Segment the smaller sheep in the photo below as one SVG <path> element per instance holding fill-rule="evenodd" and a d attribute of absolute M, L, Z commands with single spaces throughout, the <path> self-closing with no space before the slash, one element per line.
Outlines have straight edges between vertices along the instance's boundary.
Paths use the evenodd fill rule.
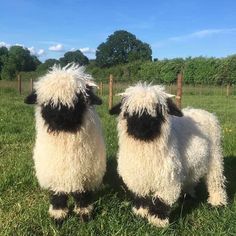
<path fill-rule="evenodd" d="M 75 203 L 74 211 L 82 220 L 88 218 L 93 208 L 92 201 L 93 192 L 100 186 L 106 169 L 105 148 L 104 141 L 99 119 L 93 105 L 99 105 L 103 102 L 94 94 L 93 89 L 96 85 L 88 74 L 84 73 L 84 68 L 74 64 L 70 64 L 65 67 L 55 66 L 44 76 L 36 82 L 34 88 L 36 90 L 25 99 L 25 103 L 30 104 L 36 104 L 35 116 L 36 120 L 36 139 L 33 156 L 37 178 L 41 187 L 50 190 L 51 194 L 49 212 L 50 216 L 60 223 L 68 214 L 68 208 L 67 203 L 69 194 L 73 196 Z"/>
<path fill-rule="evenodd" d="M 186 108 L 182 111 L 178 109 L 171 99 L 171 95 L 167 94 L 162 86 L 153 86 L 140 83 L 135 86 L 126 89 L 122 96 L 121 102 L 115 106 L 110 110 L 110 114 L 118 114 L 118 132 L 119 140 L 118 163 L 118 173 L 122 178 L 127 187 L 133 194 L 134 205 L 133 209 L 134 213 L 142 217 L 147 218 L 149 222 L 159 227 L 167 226 L 169 222 L 169 215 L 171 207 L 177 200 L 182 192 L 188 193 L 193 196 L 195 185 L 199 182 L 200 178 L 204 177 L 206 182 L 209 194 L 208 202 L 213 206 L 226 205 L 227 199 L 225 188 L 225 178 L 223 174 L 223 160 L 220 142 L 221 140 L 219 123 L 216 117 L 212 114 L 206 111 L 199 109 Z"/>

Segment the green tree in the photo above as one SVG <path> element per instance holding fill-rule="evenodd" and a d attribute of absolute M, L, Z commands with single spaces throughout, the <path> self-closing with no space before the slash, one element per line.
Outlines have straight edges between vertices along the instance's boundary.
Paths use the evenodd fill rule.
<path fill-rule="evenodd" d="M 20 46 L 12 46 L 9 50 L 7 58 L 5 58 L 2 69 L 1 74 L 1 78 L 6 79 L 13 79 L 16 75 L 17 74 L 22 71 L 34 71 L 39 63 L 40 63 L 38 59 L 34 56 L 31 56 L 29 50 Z"/>
<path fill-rule="evenodd" d="M 79 50 L 75 50 L 77 51 L 72 51 L 66 52 L 62 58 L 60 58 L 60 62 L 62 66 L 64 66 L 68 64 L 69 63 L 73 62 L 77 63 L 81 65 L 87 65 L 89 63 L 89 59 Z"/>
<path fill-rule="evenodd" d="M 45 62 L 41 64 L 37 67 L 37 72 L 41 73 L 39 74 L 45 73 L 47 72 L 49 68 L 56 64 L 60 64 L 59 60 L 53 59 L 48 59 L 46 60 L 45 61 Z"/>
<path fill-rule="evenodd" d="M 112 35 L 110 35 L 105 43 L 101 43 L 98 47 L 96 53 L 96 62 L 99 67 L 109 67 L 121 64 L 132 62 L 138 60 L 147 61 L 151 60 L 152 51 L 150 47 L 147 43 L 144 43 L 136 38 L 136 36 L 124 30 L 114 32 Z"/>
<path fill-rule="evenodd" d="M 1 78 L 1 73 L 3 66 L 7 59 L 8 55 L 8 49 L 5 47 L 0 47 L 0 80 Z"/>

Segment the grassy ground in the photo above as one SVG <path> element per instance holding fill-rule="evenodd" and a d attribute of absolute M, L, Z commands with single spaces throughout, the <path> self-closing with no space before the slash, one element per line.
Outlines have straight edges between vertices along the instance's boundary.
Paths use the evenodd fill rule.
<path fill-rule="evenodd" d="M 223 135 L 223 145 L 225 160 L 225 174 L 228 180 L 227 189 L 230 200 L 229 206 L 222 208 L 211 208 L 206 202 L 207 194 L 204 185 L 200 184 L 198 188 L 198 199 L 194 201 L 181 200 L 175 205 L 171 214 L 171 225 L 165 229 L 158 229 L 148 224 L 145 220 L 135 217 L 131 211 L 131 205 L 129 197 L 120 185 L 116 172 L 116 161 L 117 143 L 116 120 L 108 115 L 106 103 L 97 109 L 102 120 L 106 140 L 108 164 L 104 187 L 97 195 L 97 200 L 95 204 L 94 220 L 87 223 L 80 223 L 75 216 L 71 215 L 61 228 L 57 228 L 48 216 L 48 193 L 40 189 L 34 174 L 32 151 L 35 136 L 33 111 L 33 107 L 25 105 L 23 101 L 24 96 L 19 96 L 14 89 L 0 89 L 0 235 L 106 235 L 202 235 L 236 235 L 236 165 L 236 96 L 229 97 L 216 95 L 185 95 L 183 99 L 183 106 L 191 106 L 204 108 L 217 114 L 222 125 Z M 102 99 L 107 100 L 106 95 Z"/>

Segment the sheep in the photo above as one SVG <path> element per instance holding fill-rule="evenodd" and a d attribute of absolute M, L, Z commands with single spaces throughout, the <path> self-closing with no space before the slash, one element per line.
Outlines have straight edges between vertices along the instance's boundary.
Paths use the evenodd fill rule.
<path fill-rule="evenodd" d="M 93 105 L 99 105 L 102 103 L 101 99 L 94 94 L 93 89 L 96 85 L 93 81 L 91 76 L 84 72 L 84 68 L 74 64 L 70 64 L 64 67 L 54 65 L 48 73 L 37 81 L 34 86 L 34 91 L 25 99 L 25 103 L 30 104 L 36 104 L 35 114 L 36 124 L 36 139 L 33 154 L 33 158 L 36 172 L 36 176 L 41 187 L 50 191 L 50 200 L 49 215 L 57 222 L 62 222 L 68 214 L 68 208 L 67 203 L 69 195 L 72 195 L 75 202 L 74 212 L 83 220 L 90 218 L 93 207 L 92 203 L 93 193 L 101 184 L 106 168 L 106 157 L 104 140 L 99 119 Z"/>
<path fill-rule="evenodd" d="M 148 222 L 158 227 L 166 227 L 169 223 L 169 216 L 171 207 L 178 199 L 182 193 L 188 193 L 194 197 L 194 187 L 199 181 L 204 176 L 209 194 L 208 201 L 212 206 L 226 205 L 227 201 L 227 197 L 225 189 L 225 178 L 223 174 L 223 161 L 222 152 L 220 144 L 221 138 L 219 123 L 215 115 L 200 109 L 186 108 L 181 111 L 170 98 L 174 95 L 167 94 L 163 86 L 143 83 L 139 83 L 134 86 L 127 88 L 124 93 L 120 94 L 122 97 L 121 102 L 114 106 L 110 111 L 110 115 L 118 115 L 118 122 L 117 126 L 119 139 L 118 162 L 118 172 L 127 188 L 132 192 L 134 206 L 132 209 L 135 214 L 147 219 Z"/>

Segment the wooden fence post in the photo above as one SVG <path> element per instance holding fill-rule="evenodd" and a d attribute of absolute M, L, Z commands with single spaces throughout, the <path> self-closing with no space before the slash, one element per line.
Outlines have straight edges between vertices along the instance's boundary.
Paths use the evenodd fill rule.
<path fill-rule="evenodd" d="M 103 94 L 103 82 L 101 81 L 99 86 L 100 92 L 100 96 L 104 95 Z"/>
<path fill-rule="evenodd" d="M 30 79 L 30 92 L 33 92 L 33 79 Z"/>
<path fill-rule="evenodd" d="M 227 98 L 230 94 L 230 84 L 227 84 L 226 92 Z"/>
<path fill-rule="evenodd" d="M 110 74 L 109 79 L 109 109 L 111 109 L 113 105 L 113 76 L 114 75 Z"/>
<path fill-rule="evenodd" d="M 21 78 L 20 74 L 17 75 L 18 85 L 18 90 L 21 96 L 22 91 L 22 87 Z"/>
<path fill-rule="evenodd" d="M 181 109 L 182 95 L 182 90 L 183 78 L 183 74 L 181 73 L 179 73 L 177 77 L 177 90 L 176 101 L 176 105 L 179 106 L 177 107 Z"/>

